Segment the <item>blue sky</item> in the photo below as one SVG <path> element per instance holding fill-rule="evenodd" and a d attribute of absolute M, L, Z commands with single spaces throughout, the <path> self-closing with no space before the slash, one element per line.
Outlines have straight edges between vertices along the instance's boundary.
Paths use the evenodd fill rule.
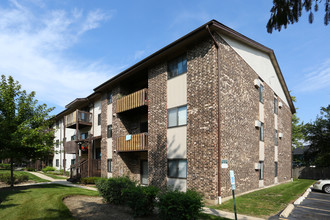
<path fill-rule="evenodd" d="M 309 24 L 306 12 L 297 24 L 291 25 L 279 32 L 275 31 L 271 34 L 266 33 L 266 24 L 270 16 L 271 0 L 243 1 L 239 0 L 223 1 L 212 0 L 198 1 L 193 0 L 185 1 L 149 1 L 145 0 L 135 1 L 114 1 L 64 0 L 60 1 L 44 0 L 1 0 L 0 7 L 0 74 L 11 75 L 22 84 L 27 91 L 36 91 L 38 100 L 48 105 L 56 107 L 55 114 L 63 110 L 65 105 L 78 97 L 85 97 L 93 92 L 93 88 L 156 51 L 212 19 L 214 19 L 252 39 L 274 50 L 288 87 L 297 98 L 296 106 L 299 118 L 306 122 L 314 120 L 321 107 L 330 104 L 330 27 L 323 24 L 323 15 L 324 6 L 322 2 L 319 12 L 315 14 L 314 24 Z"/>

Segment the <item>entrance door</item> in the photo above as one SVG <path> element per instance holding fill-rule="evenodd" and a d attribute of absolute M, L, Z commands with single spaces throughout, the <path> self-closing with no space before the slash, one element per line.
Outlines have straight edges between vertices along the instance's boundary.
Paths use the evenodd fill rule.
<path fill-rule="evenodd" d="M 141 184 L 146 185 L 148 184 L 148 161 L 146 160 L 142 160 L 141 163 Z"/>

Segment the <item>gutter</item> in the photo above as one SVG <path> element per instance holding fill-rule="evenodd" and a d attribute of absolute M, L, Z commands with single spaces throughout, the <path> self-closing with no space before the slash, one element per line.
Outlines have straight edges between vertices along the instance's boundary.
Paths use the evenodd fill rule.
<path fill-rule="evenodd" d="M 214 36 L 211 32 L 209 26 L 210 25 L 206 25 L 206 29 L 210 35 L 213 41 L 217 51 L 217 57 L 218 81 L 218 98 L 217 96 L 218 106 L 218 167 L 217 165 L 218 173 L 218 190 L 217 188 L 218 194 L 218 204 L 221 204 L 221 157 L 220 146 L 221 142 L 220 131 L 220 125 L 221 120 L 220 115 L 220 50 L 219 45 Z"/>

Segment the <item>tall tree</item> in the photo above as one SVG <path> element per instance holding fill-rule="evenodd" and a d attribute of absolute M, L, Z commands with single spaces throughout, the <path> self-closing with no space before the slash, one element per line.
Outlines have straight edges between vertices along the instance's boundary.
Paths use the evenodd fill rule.
<path fill-rule="evenodd" d="M 11 167 L 11 187 L 13 187 L 13 163 L 22 161 L 24 159 L 37 159 L 50 154 L 52 150 L 54 133 L 50 127 L 52 123 L 49 114 L 54 108 L 47 108 L 46 104 L 39 105 L 37 100 L 35 98 L 35 92 L 28 93 L 24 90 L 21 89 L 21 85 L 10 76 L 7 78 L 2 74 L 0 84 L 0 159 L 10 159 Z"/>
<path fill-rule="evenodd" d="M 296 114 L 296 113 L 292 115 L 292 148 L 302 147 L 303 145 L 303 141 L 305 140 L 305 136 L 303 131 L 304 127 L 304 125 L 302 121 L 301 123 L 299 118 Z M 295 96 L 291 96 L 293 102 L 296 102 L 296 98 Z M 299 109 L 297 108 L 296 108 L 297 110 Z"/>
<path fill-rule="evenodd" d="M 302 10 L 305 9 L 309 14 L 309 22 L 312 23 L 314 19 L 313 9 L 316 13 L 319 8 L 319 4 L 322 0 L 273 0 L 273 6 L 270 11 L 271 12 L 271 16 L 267 24 L 267 32 L 272 34 L 273 29 L 280 31 L 282 27 L 286 28 L 288 24 L 294 24 L 298 21 L 302 14 Z M 330 19 L 330 0 L 324 0 L 325 7 L 324 24 L 328 26 Z"/>
<path fill-rule="evenodd" d="M 308 164 L 312 164 L 317 166 L 330 167 L 330 104 L 326 107 L 321 107 L 320 115 L 317 116 L 315 121 L 305 125 L 305 129 L 306 139 L 309 144 L 309 149 L 305 153 L 305 157 L 308 163 Z"/>

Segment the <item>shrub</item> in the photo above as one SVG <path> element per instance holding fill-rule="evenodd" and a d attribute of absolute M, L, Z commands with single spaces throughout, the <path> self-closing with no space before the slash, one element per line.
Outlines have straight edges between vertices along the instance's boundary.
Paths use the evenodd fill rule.
<path fill-rule="evenodd" d="M 3 169 L 10 170 L 10 164 L 6 164 L 0 163 L 0 168 Z"/>
<path fill-rule="evenodd" d="M 100 194 L 104 199 L 107 203 L 114 204 L 123 204 L 125 203 L 125 199 L 122 195 L 122 190 L 136 185 L 136 183 L 132 181 L 127 177 L 114 177 L 116 178 L 103 179 L 103 178 L 96 182 L 96 187 L 97 187 Z"/>
<path fill-rule="evenodd" d="M 35 168 L 29 167 L 27 167 L 26 170 L 29 171 L 35 171 Z"/>
<path fill-rule="evenodd" d="M 13 175 L 14 179 L 14 183 L 16 184 L 30 180 L 29 179 L 29 178 L 27 174 L 16 174 L 16 173 Z M 6 183 L 6 184 L 10 184 L 11 182 L 11 176 L 10 172 L 4 172 L 6 173 L 1 173 L 0 176 L 0 181 Z"/>
<path fill-rule="evenodd" d="M 155 201 L 156 196 L 159 191 L 160 190 L 156 187 L 152 186 L 146 186 L 146 187 L 138 185 L 139 186 L 132 186 L 123 190 L 123 196 L 126 200 L 126 204 L 133 210 L 133 213 L 134 217 L 144 216 L 152 214 L 154 209 Z"/>
<path fill-rule="evenodd" d="M 159 197 L 159 201 L 156 206 L 159 208 L 159 214 L 160 218 L 165 219 L 197 219 L 201 213 L 203 205 L 202 196 L 201 194 L 193 190 L 187 190 L 187 192 L 181 192 L 176 190 L 174 191 L 166 191 L 159 194 L 158 199 Z"/>
<path fill-rule="evenodd" d="M 57 170 L 53 167 L 47 166 L 41 170 L 46 173 L 49 171 L 53 171 Z"/>
<path fill-rule="evenodd" d="M 81 178 L 80 182 L 83 184 L 94 184 L 100 179 L 102 178 L 100 177 L 84 177 L 86 178 Z"/>

